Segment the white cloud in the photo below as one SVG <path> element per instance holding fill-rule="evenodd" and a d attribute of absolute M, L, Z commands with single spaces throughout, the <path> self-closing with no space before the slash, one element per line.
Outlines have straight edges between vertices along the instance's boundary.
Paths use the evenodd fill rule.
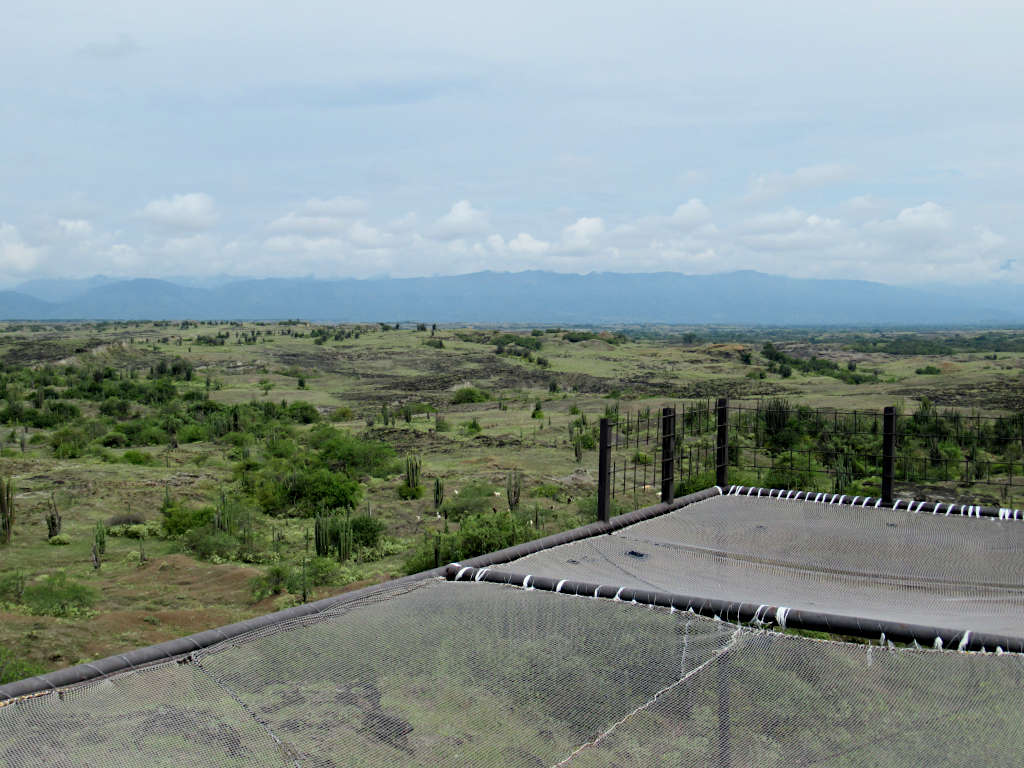
<path fill-rule="evenodd" d="M 273 236 L 265 240 L 263 246 L 270 251 L 284 253 L 298 252 L 313 253 L 338 252 L 344 248 L 344 243 L 341 239 L 328 237 L 314 238 L 297 235 Z"/>
<path fill-rule="evenodd" d="M 750 183 L 745 198 L 749 201 L 757 201 L 780 197 L 798 190 L 823 186 L 847 180 L 853 175 L 851 169 L 844 165 L 833 163 L 801 167 L 790 173 L 773 172 L 755 177 Z"/>
<path fill-rule="evenodd" d="M 486 228 L 488 221 L 487 215 L 483 211 L 474 208 L 469 200 L 462 200 L 455 203 L 447 214 L 439 218 L 434 225 L 433 234 L 441 239 L 454 239 L 480 232 Z"/>
<path fill-rule="evenodd" d="M 349 240 L 356 245 L 366 247 L 374 247 L 379 246 L 385 242 L 387 236 L 379 230 L 360 221 L 356 221 L 350 227 L 348 231 Z"/>
<path fill-rule="evenodd" d="M 671 223 L 675 226 L 685 229 L 691 229 L 707 222 L 711 220 L 711 211 L 703 201 L 698 198 L 692 198 L 685 203 L 678 205 L 671 217 Z"/>
<path fill-rule="evenodd" d="M 603 220 L 598 217 L 584 217 L 578 219 L 575 223 L 564 228 L 562 240 L 563 248 L 572 251 L 584 250 L 592 247 L 596 239 L 602 235 L 605 229 Z"/>
<path fill-rule="evenodd" d="M 545 253 L 549 251 L 551 247 L 549 242 L 536 239 L 527 233 L 524 232 L 519 234 L 507 244 L 510 251 L 518 253 L 523 253 L 536 255 Z"/>
<path fill-rule="evenodd" d="M 204 193 L 177 194 L 170 198 L 153 200 L 146 205 L 142 212 L 143 216 L 154 223 L 170 229 L 191 230 L 202 230 L 212 228 L 218 219 L 218 214 L 212 197 Z"/>
<path fill-rule="evenodd" d="M 890 224 L 894 226 L 906 230 L 949 230 L 952 220 L 949 211 L 932 202 L 926 202 L 919 206 L 903 209 Z"/>
<path fill-rule="evenodd" d="M 82 219 L 58 219 L 58 225 L 62 233 L 66 236 L 74 238 L 81 238 L 90 236 L 93 231 L 93 227 L 89 221 Z"/>
<path fill-rule="evenodd" d="M 13 225 L 0 222 L 0 273 L 19 275 L 31 272 L 39 264 L 41 255 L 40 249 L 32 247 L 23 242 L 18 231 Z"/>

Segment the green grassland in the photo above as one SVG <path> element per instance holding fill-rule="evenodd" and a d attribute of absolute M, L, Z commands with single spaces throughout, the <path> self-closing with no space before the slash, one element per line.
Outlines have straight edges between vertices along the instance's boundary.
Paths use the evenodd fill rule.
<path fill-rule="evenodd" d="M 779 397 L 810 406 L 874 409 L 900 402 L 910 411 L 925 398 L 941 407 L 996 414 L 1024 410 L 1024 331 L 888 332 L 646 328 L 574 333 L 552 329 L 501 330 L 368 325 L 326 326 L 291 323 L 139 323 L 0 325 L 0 477 L 13 479 L 15 518 L 10 544 L 0 544 L 0 679 L 6 680 L 153 643 L 388 578 L 421 566 L 466 556 L 592 520 L 597 455 L 589 441 L 575 454 L 570 425 L 585 415 L 589 431 L 609 406 L 635 410 L 718 396 L 748 399 Z M 625 508 L 653 503 L 657 489 L 649 488 L 615 502 Z M 62 520 L 60 543 L 50 543 L 46 517 L 55 506 Z M 510 511 L 507 482 L 521 472 L 521 497 Z M 409 489 L 405 460 L 420 459 L 418 485 Z M 330 545 L 317 553 L 317 520 Z M 93 555 L 99 525 L 105 533 L 104 551 Z M 434 480 L 443 482 L 444 501 L 435 505 Z M 782 357 L 765 353 L 770 340 Z"/>

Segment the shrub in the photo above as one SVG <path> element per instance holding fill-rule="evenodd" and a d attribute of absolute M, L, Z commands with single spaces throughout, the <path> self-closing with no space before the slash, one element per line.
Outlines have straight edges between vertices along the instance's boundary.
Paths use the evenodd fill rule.
<path fill-rule="evenodd" d="M 110 432 L 101 439 L 101 443 L 104 447 L 111 448 L 124 448 L 128 443 L 128 438 L 123 432 Z"/>
<path fill-rule="evenodd" d="M 156 464 L 156 459 L 150 454 L 140 451 L 132 450 L 128 450 L 121 457 L 122 462 L 138 466 L 151 466 Z"/>
<path fill-rule="evenodd" d="M 356 547 L 373 548 L 377 546 L 386 527 L 381 519 L 365 515 L 360 515 L 351 518 L 350 522 L 353 543 Z"/>
<path fill-rule="evenodd" d="M 239 547 L 239 541 L 233 536 L 225 532 L 216 530 L 209 526 L 205 526 L 201 528 L 195 528 L 187 532 L 184 538 L 187 547 L 200 559 L 209 560 L 215 558 L 223 560 L 230 560 L 237 554 Z"/>
<path fill-rule="evenodd" d="M 87 615 L 96 600 L 97 594 L 95 590 L 85 585 L 67 579 L 66 574 L 61 570 L 37 582 L 27 585 L 24 590 L 23 601 L 33 615 L 46 615 L 59 617 L 80 616 Z"/>
<path fill-rule="evenodd" d="M 417 486 L 411 487 L 403 483 L 398 489 L 398 495 L 401 500 L 412 500 L 422 498 L 423 494 L 423 490 L 422 486 Z"/>
<path fill-rule="evenodd" d="M 268 596 L 281 594 L 287 587 L 294 574 L 287 566 L 280 564 L 273 564 L 267 568 L 261 576 L 257 577 L 251 581 L 251 587 L 254 599 L 260 600 Z"/>
<path fill-rule="evenodd" d="M 65 534 L 57 534 L 49 538 L 47 542 L 51 545 L 64 546 L 71 544 L 71 539 L 69 535 Z"/>
<path fill-rule="evenodd" d="M 289 418 L 297 423 L 308 424 L 316 423 L 320 421 L 320 415 L 316 407 L 307 402 L 294 402 L 288 406 L 286 413 Z"/>
<path fill-rule="evenodd" d="M 467 435 L 474 435 L 481 432 L 482 428 L 477 418 L 475 416 L 471 421 L 463 422 L 460 426 Z"/>
<path fill-rule="evenodd" d="M 127 513 L 111 516 L 106 523 L 108 528 L 113 526 L 142 524 L 146 521 L 138 515 Z"/>
<path fill-rule="evenodd" d="M 142 539 L 146 538 L 150 531 L 146 524 L 124 524 L 113 526 L 107 529 L 107 533 L 111 536 L 116 537 L 122 537 L 136 539 Z"/>
<path fill-rule="evenodd" d="M 929 365 L 922 368 L 915 369 L 915 373 L 918 375 L 939 375 L 943 372 L 937 367 L 932 365 Z"/>
<path fill-rule="evenodd" d="M 167 536 L 172 537 L 182 536 L 191 530 L 202 527 L 211 522 L 215 513 L 214 507 L 206 507 L 196 510 L 186 508 L 173 502 L 163 508 L 163 515 L 162 528 Z M 112 530 L 110 534 L 115 535 Z"/>
<path fill-rule="evenodd" d="M 490 395 L 485 391 L 472 386 L 465 386 L 456 390 L 452 402 L 454 404 L 460 404 L 485 402 L 490 399 Z"/>

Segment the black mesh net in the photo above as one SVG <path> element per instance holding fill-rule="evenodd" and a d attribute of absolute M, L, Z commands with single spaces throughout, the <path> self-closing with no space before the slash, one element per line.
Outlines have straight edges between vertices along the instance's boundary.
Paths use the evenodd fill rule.
<path fill-rule="evenodd" d="M 323 614 L 279 624 L 170 662 L 0 706 L 0 766 L 313 766 L 319 768 L 350 766 L 833 766 L 1018 765 L 1024 746 L 1019 705 L 1024 655 L 928 650 L 848 643 L 743 627 L 681 611 L 497 584 L 433 579 L 348 601 Z M 639 552 L 654 549 L 653 540 L 674 542 L 669 551 L 714 550 L 695 562 L 707 570 L 715 557 L 777 570 L 750 573 L 789 573 L 805 543 L 800 521 L 820 523 L 820 535 L 835 543 L 830 571 L 820 553 L 802 560 L 808 575 L 828 571 L 821 584 L 840 583 L 843 569 L 868 579 L 872 568 L 895 583 L 935 583 L 933 596 L 966 582 L 969 589 L 1011 590 L 995 576 L 1004 564 L 1003 582 L 1020 579 L 1001 523 L 970 520 L 991 545 L 989 573 L 968 553 L 964 569 L 937 556 L 942 545 L 966 554 L 978 542 L 966 521 L 943 520 L 945 532 L 922 520 L 883 514 L 872 556 L 862 561 L 840 544 L 847 532 L 844 510 L 753 504 L 742 514 L 717 502 L 701 503 L 621 532 L 532 556 L 512 564 L 520 572 L 546 561 L 560 568 L 583 565 L 570 551 L 597 553 L 604 542 Z M 595 581 L 671 579 L 672 565 L 652 569 L 653 556 L 623 555 L 644 567 L 624 568 L 594 554 Z M 921 548 L 917 564 L 881 567 L 906 553 L 913 542 L 931 542 L 936 559 L 928 563 Z M 755 531 L 774 515 L 778 530 L 743 548 L 743 526 Z M 924 527 L 913 535 L 899 530 L 899 520 Z M 690 560 L 675 565 L 689 576 Z"/>
<path fill-rule="evenodd" d="M 1024 521 L 955 516 L 751 497 L 718 496 L 634 525 L 609 536 L 596 537 L 542 551 L 501 567 L 517 572 L 612 585 L 642 587 L 740 602 L 772 604 L 836 614 L 1024 637 Z"/>

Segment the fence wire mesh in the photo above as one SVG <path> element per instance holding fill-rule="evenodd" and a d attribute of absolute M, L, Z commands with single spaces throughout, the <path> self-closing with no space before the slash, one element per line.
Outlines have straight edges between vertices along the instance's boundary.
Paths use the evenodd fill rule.
<path fill-rule="evenodd" d="M 682 612 L 492 584 L 431 581 L 319 617 L 282 625 L 194 654 L 189 663 L 169 663 L 0 708 L 0 762 L 7 766 L 317 766 L 597 766 L 815 766 L 1017 765 L 1024 743 L 1017 704 L 1024 665 L 1022 656 L 899 649 L 821 641 L 736 626 Z"/>
<path fill-rule="evenodd" d="M 882 410 L 850 410 L 808 407 L 781 397 L 755 401 L 729 401 L 726 411 L 727 435 L 723 459 L 730 483 L 877 496 L 882 492 L 884 465 L 884 418 Z M 1007 507 L 1024 507 L 1024 413 L 992 415 L 937 408 L 925 400 L 914 412 L 895 411 L 893 450 L 893 492 L 899 497 Z M 665 467 L 661 413 L 646 409 L 630 413 L 609 407 L 607 415 L 612 426 L 610 488 L 612 497 L 636 500 L 659 491 Z M 716 404 L 711 400 L 676 403 L 672 469 L 674 473 L 673 495 L 678 496 L 716 483 Z"/>

